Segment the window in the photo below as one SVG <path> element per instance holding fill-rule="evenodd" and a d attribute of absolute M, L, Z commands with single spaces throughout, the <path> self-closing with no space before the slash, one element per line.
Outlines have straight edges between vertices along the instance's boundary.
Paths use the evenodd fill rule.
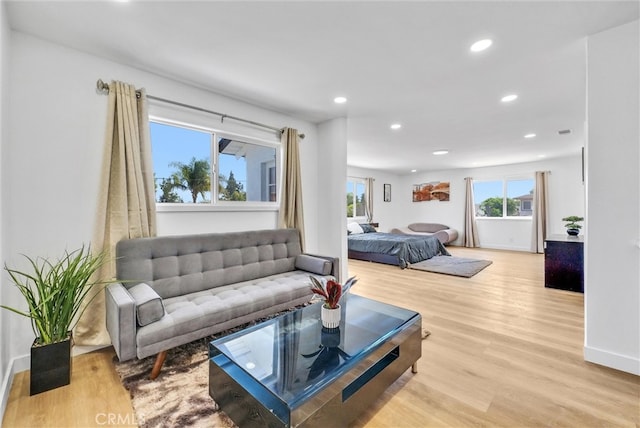
<path fill-rule="evenodd" d="M 476 217 L 496 217 L 500 218 L 511 217 L 531 217 L 533 210 L 533 198 L 534 180 L 530 178 L 518 179 L 483 181 L 474 181 L 474 196 L 476 212 Z"/>
<path fill-rule="evenodd" d="M 366 184 L 365 180 L 360 178 L 348 177 L 346 188 L 347 195 L 346 196 L 346 209 L 348 218 L 365 217 L 365 194 Z"/>
<path fill-rule="evenodd" d="M 251 203 L 277 202 L 279 153 L 278 144 L 229 135 L 216 131 L 152 120 L 150 124 L 150 129 L 156 191 L 156 202 L 161 203 L 232 205 L 240 202 Z"/>

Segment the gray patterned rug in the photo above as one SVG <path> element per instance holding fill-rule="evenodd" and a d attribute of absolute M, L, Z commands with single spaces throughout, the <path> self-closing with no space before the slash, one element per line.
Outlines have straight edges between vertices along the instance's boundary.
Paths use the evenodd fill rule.
<path fill-rule="evenodd" d="M 237 425 L 222 411 L 218 410 L 208 391 L 209 376 L 208 355 L 208 345 L 210 341 L 286 312 L 284 311 L 269 317 L 231 329 L 222 333 L 169 350 L 161 372 L 158 378 L 152 381 L 148 377 L 155 362 L 155 356 L 121 362 L 114 356 L 114 365 L 124 387 L 129 391 L 137 421 L 140 427 L 146 428 L 157 427 L 218 427 L 231 428 Z M 431 333 L 423 328 L 422 338 L 426 339 Z"/>
<path fill-rule="evenodd" d="M 436 256 L 432 258 L 407 266 L 412 269 L 421 270 L 436 273 L 458 276 L 469 278 L 473 276 L 488 266 L 492 264 L 492 261 L 450 256 Z"/>

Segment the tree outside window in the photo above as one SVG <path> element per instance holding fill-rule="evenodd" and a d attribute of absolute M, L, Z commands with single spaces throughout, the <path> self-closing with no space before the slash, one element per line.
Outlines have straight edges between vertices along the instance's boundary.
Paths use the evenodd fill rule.
<path fill-rule="evenodd" d="M 515 217 L 531 217 L 533 209 L 533 193 L 534 183 L 533 179 L 509 179 L 505 180 L 474 181 L 474 197 L 477 217 L 490 217 L 494 218 Z"/>
<path fill-rule="evenodd" d="M 239 138 L 184 125 L 179 126 L 152 119 L 150 126 L 156 193 L 156 202 L 161 203 L 207 204 L 249 202 L 277 202 L 279 155 L 278 145 L 245 138 Z"/>

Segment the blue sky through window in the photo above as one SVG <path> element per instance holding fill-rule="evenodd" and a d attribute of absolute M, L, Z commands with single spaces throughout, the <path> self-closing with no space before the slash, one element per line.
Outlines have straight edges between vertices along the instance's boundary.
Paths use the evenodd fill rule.
<path fill-rule="evenodd" d="M 503 197 L 503 183 L 502 179 L 497 181 L 474 181 L 474 200 L 476 204 L 480 203 L 485 200 L 492 197 Z M 531 192 L 534 186 L 532 179 L 525 179 L 523 180 L 508 180 L 508 193 L 507 197 L 512 198 L 528 194 Z"/>
<path fill-rule="evenodd" d="M 156 180 L 159 185 L 163 178 L 169 178 L 177 168 L 169 166 L 173 162 L 189 163 L 194 156 L 197 160 L 206 159 L 211 165 L 211 133 L 154 122 L 150 122 L 150 132 L 152 148 L 152 158 Z M 236 180 L 246 186 L 246 163 L 244 158 L 236 158 L 232 156 L 220 156 L 219 163 L 219 171 L 227 177 L 232 170 Z M 184 202 L 191 202 L 191 197 L 188 191 L 175 190 Z M 158 190 L 156 198 L 162 192 Z M 201 202 L 200 195 L 197 202 Z M 211 198 L 209 193 L 207 199 Z"/>

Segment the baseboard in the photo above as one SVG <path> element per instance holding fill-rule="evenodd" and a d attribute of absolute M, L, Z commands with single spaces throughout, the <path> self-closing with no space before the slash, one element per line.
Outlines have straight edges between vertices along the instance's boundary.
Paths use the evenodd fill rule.
<path fill-rule="evenodd" d="M 14 377 L 18 373 L 29 369 L 30 365 L 30 359 L 29 354 L 17 357 L 10 360 L 7 370 L 7 373 L 3 380 L 0 391 L 0 422 L 3 420 Z"/>
<path fill-rule="evenodd" d="M 633 374 L 640 375 L 640 359 L 614 353 L 591 347 L 585 346 L 584 349 L 584 360 L 590 362 L 597 364 Z"/>

